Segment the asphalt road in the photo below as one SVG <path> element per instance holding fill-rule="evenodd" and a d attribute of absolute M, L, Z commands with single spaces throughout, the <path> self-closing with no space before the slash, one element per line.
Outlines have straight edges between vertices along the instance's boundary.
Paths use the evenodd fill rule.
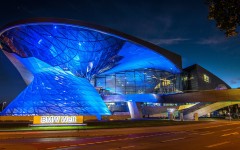
<path fill-rule="evenodd" d="M 199 124 L 165 127 L 152 127 L 142 128 L 120 129 L 103 129 L 99 130 L 77 131 L 65 131 L 27 132 L 0 132 L 0 149 L 21 149 L 25 150 L 42 149 L 50 150 L 50 149 L 73 150 L 77 149 L 98 150 L 147 150 L 157 149 L 166 150 L 203 150 L 207 149 L 211 150 L 232 149 L 236 150 L 239 149 L 240 137 L 240 122 L 235 121 L 233 122 L 222 121 L 218 122 L 204 123 Z"/>

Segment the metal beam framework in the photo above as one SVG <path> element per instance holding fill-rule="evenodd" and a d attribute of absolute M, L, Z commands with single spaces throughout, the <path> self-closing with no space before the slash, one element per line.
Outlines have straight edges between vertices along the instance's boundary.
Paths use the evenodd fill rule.
<path fill-rule="evenodd" d="M 170 60 L 163 55 L 146 47 L 115 35 L 109 34 L 92 28 L 65 23 L 39 22 L 33 23 L 26 23 L 9 27 L 2 30 L 0 36 L 1 44 L 0 48 L 6 52 L 8 56 L 16 67 L 20 66 L 25 69 L 18 69 L 25 80 L 29 84 L 27 88 L 19 94 L 17 98 L 12 101 L 5 109 L 2 113 L 2 115 L 82 115 L 109 115 L 110 113 L 99 95 L 90 82 L 93 77 L 100 75 L 105 75 L 128 70 L 149 68 L 161 70 L 176 74 L 181 72 L 181 68 L 179 68 Z M 28 76 L 24 72 L 26 69 L 29 71 Z M 31 73 L 31 79 L 27 79 Z M 20 62 L 22 65 L 15 64 Z"/>

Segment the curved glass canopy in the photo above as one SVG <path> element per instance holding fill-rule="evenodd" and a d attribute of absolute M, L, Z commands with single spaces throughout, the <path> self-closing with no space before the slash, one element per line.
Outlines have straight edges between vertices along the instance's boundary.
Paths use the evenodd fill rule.
<path fill-rule="evenodd" d="M 122 71 L 130 69 L 151 68 L 163 70 L 174 73 L 179 73 L 180 71 L 172 62 L 162 55 L 143 46 L 101 32 L 79 26 L 75 26 L 63 24 L 38 23 L 34 24 L 24 25 L 5 31 L 1 36 L 1 40 L 11 48 L 11 52 L 15 53 L 21 57 L 25 58 L 28 57 L 34 57 L 53 66 L 58 66 L 64 70 L 69 71 L 78 76 L 90 79 L 93 75 L 101 73 L 114 67 L 110 72 Z"/>
<path fill-rule="evenodd" d="M 58 115 L 56 114 L 67 115 L 71 114 L 80 115 L 108 115 L 110 114 L 98 93 L 87 80 L 90 81 L 93 76 L 100 74 L 110 74 L 116 72 L 134 69 L 147 68 L 152 68 L 167 71 L 173 73 L 180 73 L 180 69 L 171 61 L 162 55 L 148 48 L 132 42 L 126 39 L 93 29 L 81 26 L 59 23 L 35 23 L 19 25 L 5 30 L 0 36 L 0 41 L 5 44 L 1 48 L 11 54 L 11 60 L 19 60 L 11 62 L 20 62 L 32 73 L 34 77 L 27 88 L 2 112 L 2 115 Z M 56 94 L 57 91 L 63 94 Z M 57 80 L 61 78 L 61 82 Z"/>

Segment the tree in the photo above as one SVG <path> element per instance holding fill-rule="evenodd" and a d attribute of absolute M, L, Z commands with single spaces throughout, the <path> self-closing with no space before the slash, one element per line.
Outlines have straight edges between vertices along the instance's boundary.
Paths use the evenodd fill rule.
<path fill-rule="evenodd" d="M 239 28 L 238 27 L 240 24 L 240 0 L 207 0 L 207 2 L 209 9 L 209 14 L 208 18 L 211 20 L 215 20 L 216 22 L 216 26 L 222 31 L 224 31 L 226 36 L 229 37 L 238 35 Z"/>

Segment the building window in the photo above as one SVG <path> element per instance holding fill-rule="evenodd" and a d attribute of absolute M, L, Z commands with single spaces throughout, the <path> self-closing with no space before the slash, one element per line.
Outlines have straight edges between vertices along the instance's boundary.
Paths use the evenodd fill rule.
<path fill-rule="evenodd" d="M 203 76 L 203 78 L 204 82 L 209 83 L 209 75 L 208 77 L 205 73 Z"/>
<path fill-rule="evenodd" d="M 169 81 L 171 80 L 163 79 L 162 84 L 164 86 L 169 86 L 171 82 Z"/>
<path fill-rule="evenodd" d="M 194 78 L 194 76 L 192 74 L 189 79 L 189 80 L 193 80 Z"/>
<path fill-rule="evenodd" d="M 184 76 L 183 79 L 183 81 L 187 81 L 188 79 L 188 77 Z"/>

